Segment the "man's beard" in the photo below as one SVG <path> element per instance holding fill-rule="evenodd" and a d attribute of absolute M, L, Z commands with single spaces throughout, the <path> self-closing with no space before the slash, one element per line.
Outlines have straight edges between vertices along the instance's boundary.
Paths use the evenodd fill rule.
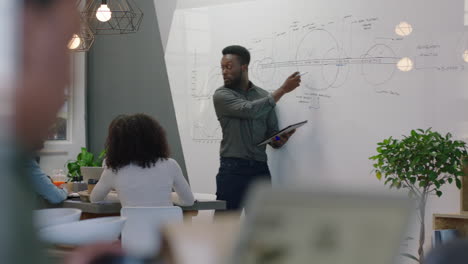
<path fill-rule="evenodd" d="M 242 81 L 242 71 L 239 76 L 235 79 L 232 79 L 230 83 L 226 84 L 225 82 L 225 87 L 232 89 L 234 88 L 238 88 L 240 85 Z"/>

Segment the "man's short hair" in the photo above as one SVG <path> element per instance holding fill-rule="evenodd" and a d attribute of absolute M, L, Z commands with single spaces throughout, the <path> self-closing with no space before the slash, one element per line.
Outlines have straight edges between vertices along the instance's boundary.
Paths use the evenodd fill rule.
<path fill-rule="evenodd" d="M 237 45 L 232 45 L 227 47 L 226 47 L 222 50 L 222 54 L 225 55 L 229 54 L 236 55 L 237 55 L 240 61 L 241 65 L 249 64 L 250 62 L 250 53 L 245 47 Z"/>

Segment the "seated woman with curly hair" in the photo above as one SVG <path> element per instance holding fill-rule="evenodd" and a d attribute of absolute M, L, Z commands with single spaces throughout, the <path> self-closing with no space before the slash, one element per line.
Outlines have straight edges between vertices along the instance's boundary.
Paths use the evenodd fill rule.
<path fill-rule="evenodd" d="M 177 162 L 169 157 L 169 149 L 165 131 L 155 119 L 145 114 L 135 114 L 133 115 L 123 115 L 119 116 L 111 122 L 105 148 L 107 153 L 105 163 L 105 168 L 99 181 L 94 188 L 90 197 L 91 202 L 103 201 L 112 188 L 116 190 L 122 206 L 172 206 L 174 198 L 179 205 L 188 206 L 194 204 L 194 196 Z M 172 188 L 178 194 L 171 198 Z"/>

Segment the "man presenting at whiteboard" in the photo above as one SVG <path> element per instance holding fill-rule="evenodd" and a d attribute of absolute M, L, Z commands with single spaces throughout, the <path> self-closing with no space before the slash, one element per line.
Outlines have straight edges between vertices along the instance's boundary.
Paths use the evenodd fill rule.
<path fill-rule="evenodd" d="M 220 149 L 220 168 L 216 177 L 217 189 L 217 199 L 227 201 L 227 210 L 241 210 L 244 196 L 250 184 L 257 180 L 271 180 L 270 172 L 267 164 L 266 145 L 256 146 L 259 142 L 278 131 L 278 125 L 275 106 L 282 96 L 292 91 L 300 85 L 301 79 L 298 71 L 294 73 L 286 79 L 282 86 L 272 93 L 267 92 L 249 81 L 248 70 L 250 59 L 250 53 L 245 47 L 235 45 L 224 48 L 222 52 L 221 68 L 224 81 L 224 85 L 216 90 L 213 96 L 214 105 L 217 117 L 221 125 L 223 136 Z M 294 132 L 294 130 L 277 138 L 277 140 L 269 144 L 274 148 L 279 148 L 283 146 Z"/>

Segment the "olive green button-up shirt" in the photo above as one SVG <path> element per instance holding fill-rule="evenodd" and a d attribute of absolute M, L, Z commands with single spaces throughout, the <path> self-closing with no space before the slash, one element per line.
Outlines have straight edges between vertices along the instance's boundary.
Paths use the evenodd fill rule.
<path fill-rule="evenodd" d="M 247 91 L 240 89 L 234 89 L 223 87 L 218 88 L 215 92 L 213 96 L 214 105 L 217 117 L 221 125 L 223 136 L 221 143 L 220 152 L 220 157 L 231 157 L 267 162 L 266 145 L 256 146 L 267 137 L 278 131 L 278 123 L 276 114 L 274 109 L 276 104 L 271 94 L 250 82 L 250 87 Z"/>

